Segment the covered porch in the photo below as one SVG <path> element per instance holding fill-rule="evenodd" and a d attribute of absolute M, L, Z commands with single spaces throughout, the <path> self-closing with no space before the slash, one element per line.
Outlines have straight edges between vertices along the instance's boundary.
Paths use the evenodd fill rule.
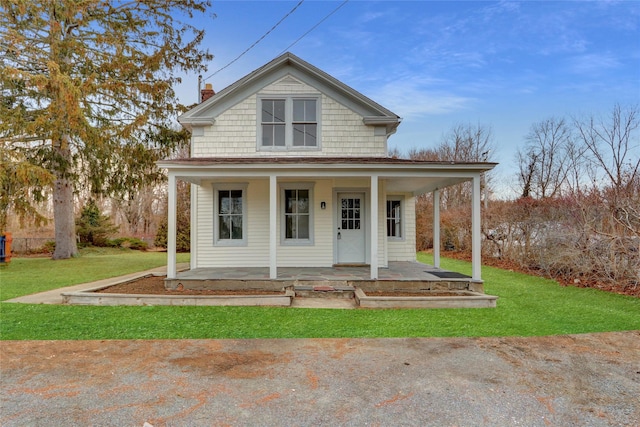
<path fill-rule="evenodd" d="M 168 252 L 167 283 L 177 283 L 192 278 L 216 280 L 216 275 L 241 274 L 266 286 L 268 281 L 299 280 L 303 277 L 383 282 L 405 278 L 404 282 L 434 280 L 433 272 L 440 268 L 440 190 L 449 186 L 468 181 L 472 183 L 471 203 L 472 207 L 472 282 L 481 284 L 481 175 L 494 167 L 494 163 L 470 163 L 432 162 L 387 158 L 282 157 L 278 158 L 191 158 L 159 162 L 159 166 L 168 170 L 169 185 L 168 198 Z M 234 181 L 260 183 L 262 201 L 260 218 L 264 218 L 263 229 L 267 232 L 261 241 L 260 259 L 239 254 L 234 260 L 233 271 L 198 263 L 199 257 L 192 246 L 191 271 L 178 275 L 176 267 L 176 238 L 177 180 L 183 180 L 202 188 L 214 182 Z M 364 207 L 369 215 L 363 228 L 366 258 L 358 267 L 343 267 L 337 257 L 337 243 L 340 238 L 340 223 L 336 214 L 331 218 L 325 217 L 322 230 L 316 230 L 324 239 L 324 247 L 315 242 L 315 248 L 321 249 L 324 259 L 322 266 L 311 267 L 313 259 L 308 257 L 309 265 L 304 265 L 305 258 L 295 267 L 286 264 L 288 254 L 292 253 L 291 246 L 283 247 L 278 231 L 280 218 L 279 207 L 279 187 L 282 183 L 310 181 L 320 179 L 330 182 L 333 197 L 316 201 L 324 212 L 325 207 L 335 211 L 337 204 L 336 195 L 338 191 L 353 190 L 363 192 Z M 387 194 L 402 193 L 412 197 L 431 193 L 434 201 L 433 216 L 434 265 L 431 273 L 427 267 L 413 268 L 407 264 L 394 264 L 386 258 L 385 219 L 383 213 Z M 300 247 L 300 252 L 308 248 Z"/>

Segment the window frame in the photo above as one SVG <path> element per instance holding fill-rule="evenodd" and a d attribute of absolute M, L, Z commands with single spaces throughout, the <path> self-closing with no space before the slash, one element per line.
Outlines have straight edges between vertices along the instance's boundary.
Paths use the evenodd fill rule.
<path fill-rule="evenodd" d="M 310 246 L 314 245 L 314 183 L 282 183 L 279 185 L 280 203 L 280 243 L 284 246 Z M 309 228 L 308 233 L 309 237 L 305 239 L 291 238 L 286 238 L 286 225 L 287 221 L 286 202 L 286 190 L 307 190 L 309 193 L 309 211 L 308 216 Z"/>
<path fill-rule="evenodd" d="M 264 94 L 257 97 L 257 111 L 256 115 L 257 133 L 257 151 L 321 151 L 321 94 L 300 94 L 292 95 Z M 285 141 L 284 145 L 271 145 L 267 146 L 263 145 L 263 124 L 273 124 L 270 122 L 262 122 L 263 101 L 283 101 L 285 102 Z M 294 145 L 294 125 L 309 125 L 315 123 L 316 127 L 316 145 L 312 146 Z M 315 101 L 315 122 L 311 121 L 294 121 L 294 100 L 298 100 Z"/>
<path fill-rule="evenodd" d="M 247 205 L 247 193 L 248 183 L 213 183 L 213 227 L 214 231 L 213 242 L 213 246 L 247 246 L 248 242 L 248 235 L 247 230 L 248 226 L 247 222 L 248 218 Z M 219 199 L 219 195 L 220 191 L 242 191 L 242 239 L 226 239 L 220 238 L 219 218 L 220 214 Z"/>
<path fill-rule="evenodd" d="M 394 195 L 388 195 L 386 199 L 385 206 L 385 233 L 388 240 L 395 241 L 401 241 L 405 240 L 405 220 L 404 216 L 405 204 L 404 196 Z M 399 222 L 399 230 L 400 236 L 395 236 L 389 235 L 389 221 L 395 219 L 397 224 Z M 399 213 L 397 218 L 390 216 L 389 207 L 389 202 L 398 202 L 398 209 Z"/>

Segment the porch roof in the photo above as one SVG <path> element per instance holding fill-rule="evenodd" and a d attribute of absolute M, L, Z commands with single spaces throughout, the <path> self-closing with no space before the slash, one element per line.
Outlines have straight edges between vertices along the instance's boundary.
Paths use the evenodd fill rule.
<path fill-rule="evenodd" d="M 190 158 L 159 161 L 159 167 L 164 168 L 177 178 L 199 185 L 213 179 L 239 177 L 256 178 L 274 176 L 285 178 L 290 177 L 303 178 L 316 177 L 367 177 L 376 176 L 386 182 L 388 192 L 410 192 L 417 195 L 443 188 L 469 180 L 478 175 L 494 168 L 497 163 L 483 162 L 456 162 L 424 161 L 383 157 L 283 157 L 236 157 Z"/>

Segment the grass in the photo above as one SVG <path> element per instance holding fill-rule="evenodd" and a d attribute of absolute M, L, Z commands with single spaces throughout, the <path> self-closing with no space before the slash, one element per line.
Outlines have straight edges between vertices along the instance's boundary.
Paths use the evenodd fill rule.
<path fill-rule="evenodd" d="M 49 258 L 13 258 L 10 264 L 0 268 L 0 301 L 6 300 L 25 295 L 126 274 L 166 265 L 168 254 L 160 252 L 143 252 L 122 248 L 86 248 L 80 250 L 80 256 L 72 259 L 54 261 Z M 178 254 L 178 262 L 188 262 L 189 254 Z"/>
<path fill-rule="evenodd" d="M 560 286 L 554 281 L 484 266 L 485 292 L 499 296 L 498 307 L 493 309 L 365 310 L 298 309 L 269 307 L 105 307 L 37 305 L 0 303 L 1 339 L 168 339 L 191 338 L 301 338 L 324 337 L 387 337 L 530 336 L 630 330 L 640 329 L 640 299 L 607 293 L 603 291 Z M 132 253 L 85 254 L 79 258 L 62 262 L 37 259 L 14 259 L 11 266 L 0 273 L 0 293 L 2 299 L 81 282 L 153 267 L 165 263 L 164 254 Z M 468 262 L 442 259 L 442 268 L 469 274 L 472 267 Z M 420 254 L 420 261 L 431 263 L 428 255 Z"/>

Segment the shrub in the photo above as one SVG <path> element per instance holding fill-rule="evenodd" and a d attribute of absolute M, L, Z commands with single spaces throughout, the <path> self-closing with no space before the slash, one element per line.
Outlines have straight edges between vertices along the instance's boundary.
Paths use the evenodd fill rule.
<path fill-rule="evenodd" d="M 188 221 L 181 221 L 179 217 L 178 220 L 176 238 L 176 252 L 190 252 L 190 225 Z M 154 241 L 154 246 L 166 248 L 167 246 L 167 237 L 168 229 L 167 218 L 164 218 L 158 228 Z"/>
<path fill-rule="evenodd" d="M 112 224 L 108 216 L 102 215 L 97 205 L 93 199 L 89 199 L 85 206 L 83 207 L 79 218 L 76 219 L 76 232 L 79 238 L 79 246 L 85 246 L 89 245 L 100 246 L 107 246 L 108 236 L 116 232 L 117 227 Z"/>
<path fill-rule="evenodd" d="M 111 247 L 115 247 L 128 248 L 134 250 L 146 251 L 148 248 L 148 244 L 144 241 L 138 238 L 132 237 L 119 237 L 121 238 L 112 239 L 108 240 L 107 245 Z"/>

